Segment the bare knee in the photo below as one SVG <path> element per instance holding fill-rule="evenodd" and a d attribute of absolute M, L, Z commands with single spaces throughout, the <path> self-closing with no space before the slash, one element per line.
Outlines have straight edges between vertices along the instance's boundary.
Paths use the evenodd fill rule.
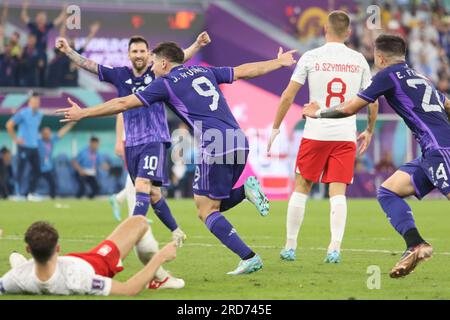
<path fill-rule="evenodd" d="M 162 197 L 161 189 L 158 187 L 156 187 L 152 186 L 151 189 L 150 195 L 151 199 L 151 203 L 154 204 L 158 202 Z"/>
<path fill-rule="evenodd" d="M 139 233 L 143 235 L 148 229 L 149 228 L 147 220 L 144 216 L 140 215 L 134 215 L 136 216 L 129 217 L 129 222 L 132 226 L 132 229 Z"/>
<path fill-rule="evenodd" d="M 208 216 L 213 213 L 216 212 L 220 211 L 220 201 L 210 199 L 202 196 L 203 197 L 195 197 L 195 201 L 198 211 L 198 217 L 204 222 L 205 222 Z"/>
<path fill-rule="evenodd" d="M 306 194 L 309 194 L 312 188 L 313 182 L 302 177 L 302 176 L 298 174 L 296 175 L 295 184 L 295 189 L 294 187 L 295 192 Z"/>
<path fill-rule="evenodd" d="M 151 188 L 152 186 L 150 180 L 141 178 L 137 178 L 135 182 L 135 186 L 136 192 L 150 194 L 151 192 Z"/>

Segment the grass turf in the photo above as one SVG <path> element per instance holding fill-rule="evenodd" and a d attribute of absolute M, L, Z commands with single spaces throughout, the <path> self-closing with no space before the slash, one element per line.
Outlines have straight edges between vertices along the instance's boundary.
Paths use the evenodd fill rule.
<path fill-rule="evenodd" d="M 449 202 L 442 200 L 410 201 L 417 224 L 423 236 L 433 245 L 435 252 L 433 259 L 422 264 L 414 273 L 403 279 L 390 279 L 388 272 L 400 257 L 404 247 L 404 243 L 387 221 L 376 200 L 349 200 L 347 225 L 342 254 L 343 262 L 333 265 L 323 263 L 329 239 L 329 201 L 309 201 L 305 218 L 300 235 L 296 262 L 280 261 L 279 252 L 284 243 L 287 201 L 272 202 L 270 216 L 261 218 L 252 205 L 246 201 L 225 214 L 248 245 L 262 256 L 265 268 L 254 274 L 235 277 L 225 274 L 237 266 L 239 259 L 222 245 L 197 218 L 195 206 L 192 200 L 170 200 L 169 204 L 178 222 L 188 236 L 185 246 L 179 250 L 177 259 L 164 267 L 185 280 L 186 288 L 178 290 L 145 291 L 134 299 L 324 299 L 450 299 L 450 236 L 449 232 L 450 218 Z M 0 242 L 0 276 L 9 270 L 8 257 L 13 249 L 25 254 L 23 236 L 27 227 L 36 220 L 44 220 L 52 222 L 60 232 L 62 252 L 86 251 L 104 239 L 116 225 L 107 201 L 90 201 L 60 200 L 37 203 L 0 201 L 0 228 L 5 232 Z M 125 270 L 117 276 L 116 280 L 125 280 L 142 267 L 132 251 L 125 261 Z M 153 233 L 162 245 L 171 239 L 170 233 L 151 212 Z M 381 288 L 371 290 L 367 288 L 368 266 L 378 266 L 381 271 Z M 105 299 L 96 297 L 48 297 L 14 296 L 0 296 L 1 299 Z"/>

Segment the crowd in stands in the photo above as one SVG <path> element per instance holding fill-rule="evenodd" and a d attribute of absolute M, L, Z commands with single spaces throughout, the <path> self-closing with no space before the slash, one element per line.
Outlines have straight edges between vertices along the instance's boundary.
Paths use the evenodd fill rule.
<path fill-rule="evenodd" d="M 1 17 L 0 26 L 0 87 L 71 87 L 78 86 L 78 68 L 63 54 L 58 50 L 54 49 L 54 54 L 50 57 L 47 51 L 49 34 L 53 29 L 59 28 L 59 36 L 65 37 L 66 33 L 66 27 L 64 22 L 66 18 L 66 7 L 63 7 L 61 13 L 53 20 L 49 20 L 45 11 L 39 11 L 34 18 L 30 17 L 28 13 L 28 1 L 24 1 L 21 13 L 21 20 L 28 31 L 25 35 L 15 31 L 6 35 L 6 24 L 8 20 L 8 3 L 4 0 Z M 83 46 L 76 50 L 81 54 L 98 31 L 100 27 L 100 23 L 96 22 L 90 26 L 90 31 Z M 71 46 L 74 47 L 74 39 L 70 39 Z"/>

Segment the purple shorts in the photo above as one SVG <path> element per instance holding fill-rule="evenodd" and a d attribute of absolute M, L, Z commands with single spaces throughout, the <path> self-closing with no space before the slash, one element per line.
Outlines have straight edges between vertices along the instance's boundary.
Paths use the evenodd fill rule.
<path fill-rule="evenodd" d="M 439 149 L 428 152 L 421 157 L 414 160 L 400 167 L 399 170 L 408 173 L 411 177 L 411 181 L 414 186 L 417 198 L 421 199 L 434 189 L 437 188 L 442 194 L 446 196 L 450 194 L 450 149 Z"/>
<path fill-rule="evenodd" d="M 216 200 L 229 198 L 231 191 L 233 187 L 239 179 L 245 167 L 248 155 L 248 150 L 236 150 L 221 156 L 215 157 L 202 156 L 201 163 L 196 165 L 195 174 L 193 185 L 193 193 L 196 195 L 205 196 Z"/>
<path fill-rule="evenodd" d="M 151 180 L 153 185 L 158 186 L 165 186 L 169 185 L 168 174 L 166 162 L 166 156 L 169 145 L 168 143 L 153 142 L 135 146 L 125 147 L 125 157 L 128 171 L 133 183 L 137 177 Z"/>

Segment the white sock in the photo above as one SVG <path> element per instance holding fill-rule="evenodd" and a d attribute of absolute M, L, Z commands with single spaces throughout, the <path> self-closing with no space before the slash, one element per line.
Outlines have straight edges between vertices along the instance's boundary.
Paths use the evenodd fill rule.
<path fill-rule="evenodd" d="M 136 244 L 135 249 L 136 254 L 141 262 L 145 265 L 149 262 L 154 255 L 158 252 L 159 248 L 158 243 L 154 237 L 150 228 L 144 235 L 138 243 Z M 162 280 L 170 275 L 161 267 L 156 271 L 156 279 Z"/>
<path fill-rule="evenodd" d="M 136 191 L 132 181 L 129 175 L 128 175 L 125 187 L 126 196 L 127 200 L 128 208 L 128 215 L 131 216 L 133 215 L 135 205 L 136 201 Z"/>
<path fill-rule="evenodd" d="M 126 198 L 126 188 L 123 188 L 120 192 L 115 195 L 116 199 L 120 206 L 125 200 Z"/>
<path fill-rule="evenodd" d="M 343 194 L 330 198 L 330 220 L 331 240 L 330 244 L 328 248 L 328 253 L 335 251 L 340 252 L 340 249 L 344 234 L 345 230 L 346 221 L 347 213 L 347 205 L 346 198 Z"/>
<path fill-rule="evenodd" d="M 305 211 L 306 203 L 308 196 L 302 193 L 293 192 L 291 196 L 288 204 L 287 217 L 287 239 L 285 249 L 297 249 L 297 239 L 299 231 L 303 221 Z"/>

